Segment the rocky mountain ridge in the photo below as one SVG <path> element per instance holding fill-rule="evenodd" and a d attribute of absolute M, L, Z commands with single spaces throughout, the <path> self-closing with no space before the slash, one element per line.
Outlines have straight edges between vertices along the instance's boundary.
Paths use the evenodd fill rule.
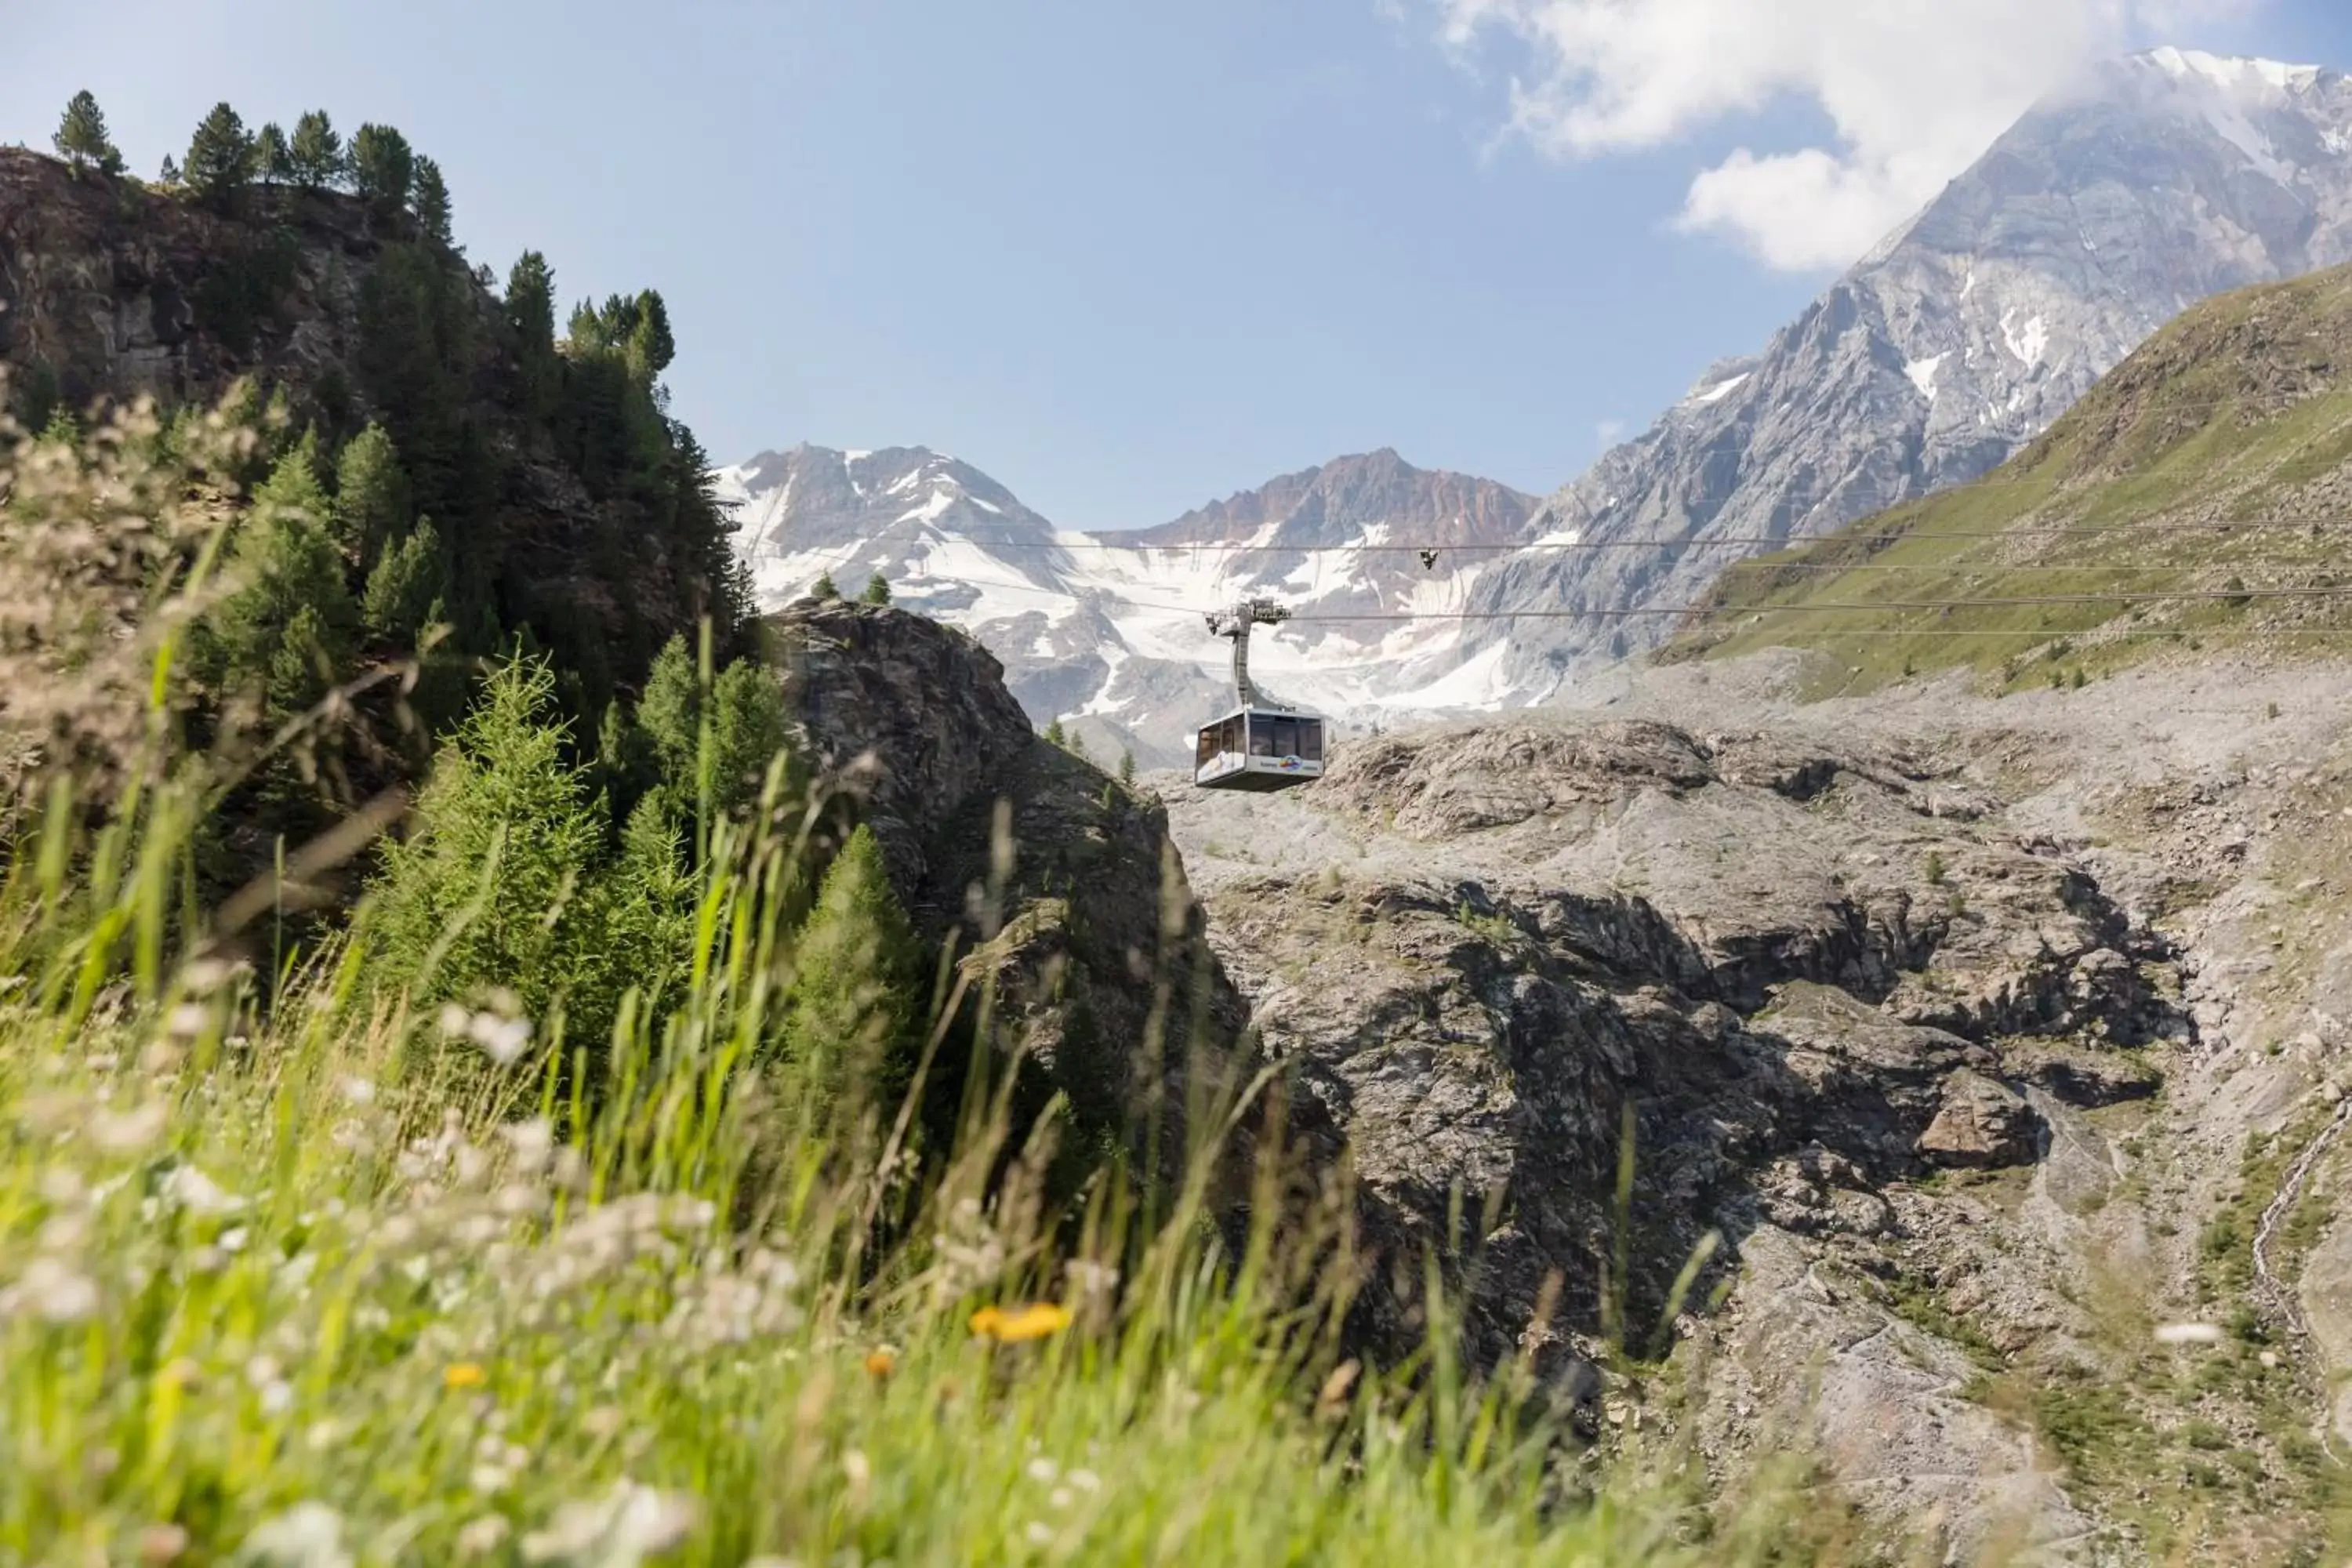
<path fill-rule="evenodd" d="M 719 471 L 715 487 L 740 520 L 738 547 L 768 605 L 787 603 L 828 572 L 848 594 L 879 571 L 898 603 L 972 631 L 1003 661 L 1012 688 L 1038 725 L 1056 718 L 1100 755 L 1130 749 L 1146 763 L 1171 763 L 1189 752 L 1191 729 L 1231 704 L 1229 646 L 1208 636 L 1202 614 L 1247 596 L 1270 594 L 1309 616 L 1455 606 L 1496 548 L 1524 542 L 1535 500 L 1487 480 L 1415 468 L 1391 450 L 1344 458 L 1220 500 L 1152 530 L 1094 534 L 1061 531 L 971 465 L 919 447 L 852 453 L 804 446 Z M 1363 724 L 1455 701 L 1454 627 L 1305 620 L 1253 642 L 1253 668 L 1278 694 Z M 1475 547 L 1433 573 L 1406 542 Z"/>
<path fill-rule="evenodd" d="M 1620 611 L 1689 604 L 1725 566 L 1785 541 L 1817 536 L 1907 500 L 1981 476 L 2021 448 L 2162 323 L 2206 296 L 2352 259 L 2352 79 L 2336 71 L 2164 48 L 2108 64 L 2031 110 L 1929 205 L 1832 286 L 1758 354 L 1719 363 L 1656 424 L 1548 500 L 1538 526 L 1624 547 L 1521 556 L 1484 577 L 1470 596 L 1482 612 L 1529 605 Z M 1474 629 L 1463 653 L 1500 658 L 1503 685 L 1537 699 L 1587 667 L 1653 646 L 1674 629 L 1671 617 L 1496 624 Z"/>

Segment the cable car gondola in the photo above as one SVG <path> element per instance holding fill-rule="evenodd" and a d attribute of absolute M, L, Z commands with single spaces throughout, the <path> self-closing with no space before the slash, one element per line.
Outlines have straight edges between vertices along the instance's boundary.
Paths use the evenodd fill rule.
<path fill-rule="evenodd" d="M 1249 629 L 1255 624 L 1274 625 L 1288 618 L 1288 611 L 1270 599 L 1255 599 L 1205 616 L 1211 634 L 1233 639 L 1236 709 L 1196 731 L 1195 784 L 1199 788 L 1268 792 L 1306 784 L 1322 775 L 1326 751 L 1326 720 L 1274 700 L 1253 686 L 1246 672 Z"/>

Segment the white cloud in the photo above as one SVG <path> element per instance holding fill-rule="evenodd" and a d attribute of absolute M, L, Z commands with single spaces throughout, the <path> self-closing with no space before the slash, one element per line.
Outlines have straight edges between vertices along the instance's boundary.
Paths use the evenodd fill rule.
<path fill-rule="evenodd" d="M 1807 270 L 1853 262 L 1976 158 L 2030 104 L 2087 63 L 2178 27 L 2243 12 L 2265 0 L 1439 0 L 1447 44 L 1465 50 L 1488 34 L 1516 39 L 1527 57 L 1511 87 L 1511 128 L 1548 154 L 1571 159 L 1665 145 L 1703 128 L 1787 100 L 1811 103 L 1833 126 L 1833 144 L 1771 153 L 1742 149 L 1693 180 L 1680 220 L 1685 228 L 1723 235 L 1775 268 Z"/>
<path fill-rule="evenodd" d="M 1597 447 L 1604 451 L 1612 447 L 1622 440 L 1629 428 L 1625 420 L 1612 417 L 1596 422 L 1594 433 Z"/>

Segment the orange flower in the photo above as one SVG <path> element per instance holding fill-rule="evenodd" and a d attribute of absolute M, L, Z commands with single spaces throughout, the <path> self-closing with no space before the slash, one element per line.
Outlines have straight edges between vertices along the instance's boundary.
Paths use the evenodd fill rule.
<path fill-rule="evenodd" d="M 1008 1344 L 1045 1338 L 1067 1327 L 1073 1319 L 1067 1310 L 1054 1303 L 1034 1303 L 1008 1312 L 995 1307 L 984 1307 L 973 1313 L 969 1325 L 975 1335 Z"/>
<path fill-rule="evenodd" d="M 888 1347 L 877 1347 L 869 1352 L 864 1359 L 863 1364 L 866 1372 L 877 1381 L 887 1379 L 895 1368 L 895 1354 Z"/>
<path fill-rule="evenodd" d="M 444 1371 L 444 1387 L 454 1390 L 479 1387 L 487 1382 L 487 1374 L 482 1366 L 475 1363 L 466 1362 L 452 1364 Z"/>

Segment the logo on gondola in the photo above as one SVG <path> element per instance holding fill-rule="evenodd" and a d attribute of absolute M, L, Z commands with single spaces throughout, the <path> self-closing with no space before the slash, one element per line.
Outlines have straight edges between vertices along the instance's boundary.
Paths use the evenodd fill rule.
<path fill-rule="evenodd" d="M 1291 772 L 1298 771 L 1303 765 L 1299 758 L 1294 755 L 1289 755 L 1276 760 L 1276 766 L 1279 771 Z"/>

